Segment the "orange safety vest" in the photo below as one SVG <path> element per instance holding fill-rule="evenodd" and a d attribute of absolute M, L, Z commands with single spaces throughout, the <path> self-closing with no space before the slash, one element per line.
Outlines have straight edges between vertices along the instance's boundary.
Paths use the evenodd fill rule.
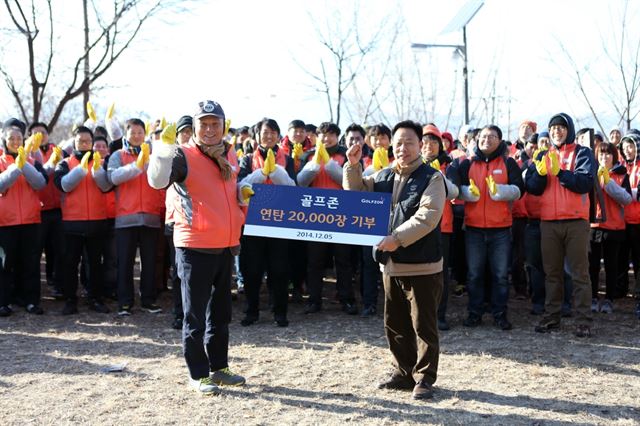
<path fill-rule="evenodd" d="M 310 187 L 314 187 L 328 189 L 343 189 L 341 185 L 336 183 L 328 174 L 325 169 L 325 165 L 324 164 L 320 166 L 320 171 L 313 180 L 310 185 Z M 334 160 L 342 167 L 345 161 L 346 157 L 345 157 L 339 153 L 335 153 L 330 157 Z M 315 156 L 315 152 L 314 155 L 309 157 L 308 162 L 312 161 Z"/>
<path fill-rule="evenodd" d="M 634 199 L 631 203 L 624 208 L 625 222 L 629 224 L 640 224 L 640 202 Z M 640 160 L 637 160 L 632 163 L 627 163 L 627 167 L 629 174 L 629 179 L 631 188 L 637 188 L 640 181 Z M 608 212 L 607 217 L 608 219 Z"/>
<path fill-rule="evenodd" d="M 164 198 L 162 192 L 153 188 L 148 184 L 146 171 L 143 171 L 140 175 L 128 181 L 121 184 L 116 187 L 116 217 L 131 215 L 139 213 L 144 213 L 161 216 L 164 208 Z M 120 149 L 120 158 L 122 166 L 135 162 L 138 156 L 125 149 Z"/>
<path fill-rule="evenodd" d="M 185 155 L 188 173 L 186 179 L 181 183 L 175 184 L 180 187 L 180 192 L 176 191 L 177 197 L 174 206 L 174 247 L 199 248 L 225 248 L 239 245 L 241 230 L 245 216 L 237 202 L 237 176 L 235 172 L 230 180 L 224 181 L 217 165 L 213 164 L 212 160 L 199 150 L 194 142 L 190 142 L 180 147 Z M 237 158 L 228 152 L 227 159 L 237 171 Z"/>
<path fill-rule="evenodd" d="M 452 206 L 453 200 L 445 200 L 443 213 L 441 220 L 440 229 L 442 233 L 453 233 L 453 215 Z M 440 169 L 444 177 L 447 168 L 447 164 L 442 164 Z"/>
<path fill-rule="evenodd" d="M 54 180 L 52 176 L 50 176 L 47 184 L 42 190 L 38 191 L 38 195 L 42 205 L 42 211 L 46 210 L 59 209 L 61 206 L 61 193 L 55 185 Z M 46 163 L 50 158 L 53 152 L 54 144 L 49 144 L 47 151 L 43 153 L 43 161 Z"/>
<path fill-rule="evenodd" d="M 588 194 L 577 194 L 563 187 L 560 183 L 558 177 L 548 172 L 546 186 L 544 191 L 540 198 L 540 219 L 546 221 L 559 220 L 580 219 L 589 220 L 589 198 Z M 559 154 L 560 169 L 574 172 L 575 164 L 576 143 L 565 144 L 559 149 L 552 147 Z M 545 160 L 547 164 L 547 170 L 551 170 L 549 158 L 545 156 Z"/>
<path fill-rule="evenodd" d="M 512 207 L 512 214 L 513 218 L 527 218 L 528 214 L 527 213 L 525 197 L 523 196 L 513 202 Z M 515 161 L 519 167 L 522 167 L 523 161 L 519 159 Z M 513 155 L 518 152 L 514 151 Z M 515 158 L 514 157 L 510 155 L 511 158 Z M 516 145 L 514 144 L 512 147 Z"/>
<path fill-rule="evenodd" d="M 104 194 L 99 188 L 95 182 L 89 171 L 76 187 L 71 192 L 63 193 L 61 205 L 63 221 L 79 221 L 102 220 L 107 219 L 107 211 Z M 74 155 L 62 161 L 67 162 L 70 171 L 79 166 L 80 162 Z M 93 159 L 89 163 L 89 170 L 91 170 Z"/>
<path fill-rule="evenodd" d="M 258 148 L 252 155 L 252 171 L 258 170 L 264 167 L 264 160 Z M 280 165 L 281 167 L 286 168 L 286 158 L 287 156 L 284 149 L 280 148 L 275 154 L 275 158 L 276 164 Z M 267 177 L 264 183 L 267 184 L 272 184 L 271 178 Z"/>
<path fill-rule="evenodd" d="M 104 193 L 103 196 L 105 197 L 105 201 L 107 213 L 107 218 L 110 219 L 114 219 L 116 216 L 116 211 L 115 202 L 116 198 L 115 195 L 115 191 L 109 191 L 111 192 Z"/>
<path fill-rule="evenodd" d="M 4 193 L 0 193 L 0 227 L 19 225 L 33 224 L 41 222 L 41 206 L 38 194 L 29 184 L 23 175 L 20 175 L 11 187 L 7 189 Z M 14 159 L 11 155 L 3 154 L 0 158 L 0 173 L 5 171 L 12 164 L 14 164 Z M 33 160 L 29 158 L 26 160 L 33 165 Z"/>
<path fill-rule="evenodd" d="M 497 184 L 508 184 L 508 177 L 505 159 L 503 156 L 499 156 L 488 162 L 478 161 L 472 161 L 469 170 L 469 179 L 473 179 L 479 189 L 480 195 L 480 199 L 476 202 L 466 202 L 464 206 L 465 210 L 465 225 L 480 228 L 495 228 L 510 227 L 512 224 L 512 219 L 510 202 L 500 201 L 495 201 L 490 198 L 488 187 L 484 179 L 491 174 Z"/>
<path fill-rule="evenodd" d="M 625 216 L 624 218 L 625 211 L 623 206 L 618 203 L 605 192 L 603 187 L 604 200 L 606 216 L 606 221 L 599 223 L 592 223 L 590 227 L 611 230 L 625 230 Z M 620 186 L 626 175 L 627 174 L 611 174 L 610 178 L 615 181 Z M 596 203 L 596 218 L 602 218 L 602 213 L 600 203 Z"/>

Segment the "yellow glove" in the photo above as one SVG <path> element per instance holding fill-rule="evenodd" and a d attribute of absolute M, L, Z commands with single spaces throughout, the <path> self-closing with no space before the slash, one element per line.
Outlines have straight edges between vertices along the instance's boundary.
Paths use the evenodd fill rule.
<path fill-rule="evenodd" d="M 387 149 L 380 147 L 374 150 L 373 156 L 372 161 L 373 159 L 373 164 L 374 170 L 378 171 L 388 166 L 389 162 Z"/>
<path fill-rule="evenodd" d="M 244 155 L 244 153 L 242 149 L 238 149 L 236 152 L 236 155 L 238 159 L 241 159 Z"/>
<path fill-rule="evenodd" d="M 112 103 L 108 109 L 105 117 L 105 121 L 108 122 L 113 116 L 115 109 L 115 103 Z"/>
<path fill-rule="evenodd" d="M 62 149 L 58 146 L 54 146 L 53 151 L 48 161 L 52 163 L 54 166 L 58 164 L 61 161 L 62 157 Z"/>
<path fill-rule="evenodd" d="M 93 153 L 93 160 L 92 169 L 94 173 L 98 171 L 100 168 L 102 164 L 102 159 L 100 153 L 96 151 L 96 152 Z"/>
<path fill-rule="evenodd" d="M 541 147 L 540 147 L 533 152 L 532 159 L 533 161 L 537 161 L 538 157 L 541 153 L 546 153 L 547 151 L 548 150 Z"/>
<path fill-rule="evenodd" d="M 610 180 L 610 174 L 608 170 L 603 166 L 600 166 L 597 173 L 599 181 L 600 180 L 601 180 L 603 185 L 607 185 Z"/>
<path fill-rule="evenodd" d="M 437 158 L 431 162 L 430 165 L 431 167 L 437 171 L 440 171 L 440 167 L 441 167 L 439 160 Z"/>
<path fill-rule="evenodd" d="M 146 121 L 145 124 L 145 135 L 147 138 L 150 134 L 152 129 L 151 130 L 151 125 L 150 121 Z"/>
<path fill-rule="evenodd" d="M 27 154 L 29 154 L 38 150 L 41 144 L 43 137 L 42 133 L 38 132 L 28 138 L 25 143 L 25 150 Z"/>
<path fill-rule="evenodd" d="M 273 153 L 272 149 L 268 149 L 267 157 L 265 161 L 262 169 L 262 173 L 266 176 L 268 176 L 276 170 L 276 166 L 274 153 Z"/>
<path fill-rule="evenodd" d="M 473 179 L 469 179 L 470 184 L 469 186 L 469 190 L 471 194 L 477 197 L 481 196 L 480 195 L 480 192 Z"/>
<path fill-rule="evenodd" d="M 88 172 L 89 168 L 89 158 L 91 155 L 91 151 L 89 151 L 85 153 L 81 160 L 80 165 L 85 172 Z"/>
<path fill-rule="evenodd" d="M 149 158 L 149 146 L 147 143 L 143 143 L 141 147 L 141 150 L 136 161 L 136 167 L 142 170 L 144 169 L 144 165 L 148 162 Z"/>
<path fill-rule="evenodd" d="M 245 186 L 241 188 L 241 196 L 244 203 L 248 203 L 250 199 L 254 194 L 254 192 L 251 187 L 247 186 Z"/>
<path fill-rule="evenodd" d="M 225 121 L 225 125 L 223 137 L 227 135 L 231 125 L 231 121 L 230 119 L 226 119 Z"/>
<path fill-rule="evenodd" d="M 21 145 L 18 149 L 18 155 L 16 156 L 15 163 L 18 169 L 22 170 L 26 162 L 27 155 L 23 147 Z"/>
<path fill-rule="evenodd" d="M 541 176 L 545 176 L 547 175 L 546 156 L 544 156 L 539 160 L 535 160 L 534 158 L 534 163 L 538 174 Z"/>
<path fill-rule="evenodd" d="M 550 171 L 552 175 L 557 176 L 560 170 L 559 157 L 557 152 L 555 151 L 551 151 L 547 153 L 547 155 L 550 160 L 550 165 L 551 169 Z"/>
<path fill-rule="evenodd" d="M 328 153 L 325 148 L 324 143 L 320 142 L 316 142 L 316 152 L 314 158 L 315 162 L 320 165 L 324 165 L 328 162 L 330 158 Z"/>
<path fill-rule="evenodd" d="M 93 122 L 97 122 L 97 118 L 96 113 L 91 103 L 89 102 L 87 102 L 86 106 L 86 110 L 88 118 Z"/>
<path fill-rule="evenodd" d="M 492 175 L 491 175 L 486 178 L 485 177 L 486 184 L 487 182 L 488 189 L 491 195 L 496 195 L 497 191 L 497 185 Z"/>
<path fill-rule="evenodd" d="M 170 145 L 174 145 L 176 140 L 177 131 L 177 127 L 175 123 L 174 123 L 167 125 L 165 124 L 162 131 L 161 135 L 161 139 L 163 143 Z"/>
<path fill-rule="evenodd" d="M 163 116 L 160 123 L 160 129 L 164 129 L 166 127 L 167 123 L 165 117 Z"/>
<path fill-rule="evenodd" d="M 300 143 L 294 143 L 292 155 L 292 158 L 295 160 L 299 160 L 303 154 L 304 153 L 302 144 Z"/>

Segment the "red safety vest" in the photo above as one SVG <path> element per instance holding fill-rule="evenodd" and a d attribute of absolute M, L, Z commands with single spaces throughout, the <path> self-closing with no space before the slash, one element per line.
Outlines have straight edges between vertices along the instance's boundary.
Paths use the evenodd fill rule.
<path fill-rule="evenodd" d="M 38 195 L 41 202 L 43 211 L 47 210 L 58 209 L 61 207 L 61 194 L 57 187 L 55 186 L 53 176 L 49 176 L 48 184 L 42 189 L 38 191 Z M 54 150 L 53 151 L 54 144 L 49 144 L 47 151 L 43 153 L 43 161 L 46 163 L 50 158 Z"/>
<path fill-rule="evenodd" d="M 3 193 L 0 193 L 0 227 L 40 223 L 41 221 L 41 204 L 37 193 L 29 184 L 23 175 L 20 175 L 13 185 Z M 0 158 L 0 173 L 5 171 L 12 164 L 14 164 L 14 159 L 11 155 L 3 154 Z M 33 165 L 33 160 L 29 158 L 26 160 Z M 38 242 L 34 241 L 31 243 L 35 244 Z"/>
<path fill-rule="evenodd" d="M 324 164 L 320 166 L 320 170 L 316 176 L 311 183 L 309 187 L 314 187 L 328 189 L 343 189 L 341 185 L 336 183 L 328 174 L 325 169 L 325 165 Z M 345 161 L 345 157 L 339 153 L 335 153 L 330 158 L 334 160 L 342 167 Z M 311 162 L 315 156 L 315 152 L 314 155 L 309 157 L 308 162 Z"/>
<path fill-rule="evenodd" d="M 629 224 L 640 224 L 640 203 L 634 199 L 629 205 L 625 206 L 624 212 L 625 218 L 625 222 Z M 637 161 L 627 163 L 627 170 L 629 174 L 629 179 L 631 188 L 637 188 L 640 181 L 640 160 L 635 160 Z"/>
<path fill-rule="evenodd" d="M 263 168 L 265 160 L 263 158 L 258 148 L 252 155 L 252 171 L 258 170 Z M 276 164 L 282 166 L 280 167 L 286 168 L 286 155 L 284 149 L 280 148 L 275 154 L 275 158 Z M 271 179 L 267 177 L 264 183 L 267 184 L 272 184 Z"/>
<path fill-rule="evenodd" d="M 116 218 L 116 208 L 115 206 L 116 202 L 115 191 L 109 191 L 111 192 L 104 193 L 103 196 L 105 197 L 105 201 L 107 212 L 107 218 L 112 219 Z"/>
<path fill-rule="evenodd" d="M 465 202 L 465 222 L 467 226 L 482 228 L 495 228 L 510 227 L 512 224 L 511 203 L 503 201 L 495 201 L 490 198 L 488 187 L 484 179 L 491 174 L 497 184 L 508 184 L 508 177 L 505 159 L 503 156 L 499 156 L 488 162 L 478 161 L 471 161 L 471 165 L 469 169 L 469 179 L 473 179 L 479 190 L 480 194 L 480 199 L 476 202 Z"/>
<path fill-rule="evenodd" d="M 140 175 L 128 181 L 121 184 L 116 187 L 116 217 L 131 215 L 139 213 L 144 213 L 161 216 L 164 208 L 164 197 L 162 192 L 153 188 L 148 184 L 146 171 L 143 171 Z M 124 148 L 119 151 L 122 166 L 135 162 L 138 158 L 138 154 L 133 154 Z"/>
<path fill-rule="evenodd" d="M 603 191 L 606 217 L 606 221 L 598 223 L 592 223 L 590 227 L 611 230 L 624 230 L 626 226 L 625 223 L 625 207 L 619 204 L 610 196 L 606 192 L 603 186 Z M 627 174 L 612 174 L 609 177 L 619 185 L 621 185 L 626 175 Z M 602 218 L 602 213 L 600 203 L 596 203 L 596 218 Z"/>
<path fill-rule="evenodd" d="M 78 221 L 101 220 L 107 219 L 107 211 L 104 194 L 96 184 L 90 171 L 72 191 L 67 193 L 63 193 L 61 206 L 62 208 L 62 217 L 64 221 Z M 79 166 L 80 162 L 74 155 L 62 161 L 67 162 L 70 171 Z M 89 171 L 92 168 L 93 160 L 89 161 Z"/>
<path fill-rule="evenodd" d="M 453 233 L 453 215 L 452 206 L 453 200 L 445 200 L 443 212 L 441 220 L 440 228 L 441 232 L 446 233 Z M 442 164 L 440 169 L 444 177 L 446 174 L 447 164 Z"/>
<path fill-rule="evenodd" d="M 180 146 L 186 157 L 188 174 L 185 181 L 179 184 L 186 191 L 187 197 L 180 196 L 174 203 L 174 247 L 201 248 L 225 248 L 239 245 L 241 230 L 245 216 L 237 202 L 237 173 L 228 181 L 223 180 L 219 168 L 204 154 L 198 148 L 191 140 L 188 144 Z M 228 153 L 227 159 L 237 171 L 237 160 L 235 154 Z"/>
<path fill-rule="evenodd" d="M 589 221 L 589 198 L 588 194 L 577 194 L 563 187 L 560 183 L 558 177 L 550 173 L 547 173 L 547 183 L 544 191 L 540 198 L 540 208 L 541 220 L 549 221 L 556 220 L 583 219 Z M 560 169 L 573 171 L 575 167 L 575 161 L 576 143 L 562 145 L 560 149 L 554 147 L 550 148 L 556 151 L 559 155 Z M 545 157 L 548 172 L 552 169 L 548 157 Z"/>

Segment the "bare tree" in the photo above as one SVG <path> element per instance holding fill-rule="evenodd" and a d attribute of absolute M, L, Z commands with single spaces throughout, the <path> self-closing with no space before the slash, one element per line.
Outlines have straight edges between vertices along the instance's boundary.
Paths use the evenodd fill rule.
<path fill-rule="evenodd" d="M 56 26 L 60 20 L 55 16 L 51 0 L 4 0 L 5 10 L 13 27 L 3 29 L 13 38 L 26 43 L 27 81 L 15 79 L 21 72 L 8 68 L 7 61 L 0 62 L 0 72 L 9 91 L 25 121 L 42 121 L 45 100 L 52 102 L 48 126 L 54 128 L 68 103 L 80 95 L 87 95 L 96 82 L 106 73 L 139 36 L 143 27 L 153 18 L 164 12 L 177 9 L 182 2 L 174 0 L 113 0 L 109 2 L 98 2 L 90 0 L 94 31 L 89 28 L 89 9 L 85 3 L 84 47 L 74 57 L 72 53 L 74 46 L 81 45 L 69 29 L 62 30 Z M 53 60 L 63 49 L 65 58 L 72 58 L 64 64 L 58 64 Z M 64 48 L 56 49 L 56 41 L 59 37 Z M 28 93 L 22 90 L 23 84 L 30 87 Z M 44 43 L 37 42 L 43 37 L 47 37 Z"/>

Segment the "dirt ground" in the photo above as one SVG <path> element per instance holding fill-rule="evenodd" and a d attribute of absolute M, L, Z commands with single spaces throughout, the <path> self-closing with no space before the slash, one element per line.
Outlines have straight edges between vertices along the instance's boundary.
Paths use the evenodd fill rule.
<path fill-rule="evenodd" d="M 330 424 L 522 424 L 533 425 L 582 424 L 625 425 L 640 424 L 640 323 L 633 314 L 634 301 L 629 298 L 617 303 L 614 315 L 596 314 L 595 336 L 587 340 L 573 337 L 573 319 L 566 319 L 560 331 L 545 335 L 534 333 L 533 326 L 539 317 L 530 316 L 528 302 L 510 300 L 512 331 L 498 331 L 486 315 L 482 326 L 473 330 L 461 326 L 467 297 L 451 299 L 449 314 L 452 330 L 441 333 L 441 358 L 434 400 L 426 402 L 412 401 L 409 392 L 376 390 L 375 384 L 390 373 L 390 360 L 380 315 L 374 318 L 350 317 L 340 311 L 339 305 L 327 301 L 323 312 L 305 317 L 300 304 L 290 305 L 290 327 L 276 328 L 265 309 L 258 324 L 246 328 L 241 326 L 243 297 L 234 303 L 230 356 L 231 368 L 247 377 L 246 387 L 224 389 L 222 396 L 201 396 L 187 386 L 187 371 L 181 354 L 180 333 L 170 328 L 170 293 L 164 292 L 159 301 L 166 313 L 155 315 L 137 311 L 129 318 L 89 313 L 82 304 L 79 316 L 61 317 L 62 302 L 45 300 L 45 316 L 32 316 L 19 309 L 11 318 L 0 318 L 0 417 L 2 425 L 45 424 Z M 101 371 L 112 364 L 127 364 L 123 372 L 109 373 Z M 327 283 L 324 295 L 331 300 L 335 288 Z"/>

